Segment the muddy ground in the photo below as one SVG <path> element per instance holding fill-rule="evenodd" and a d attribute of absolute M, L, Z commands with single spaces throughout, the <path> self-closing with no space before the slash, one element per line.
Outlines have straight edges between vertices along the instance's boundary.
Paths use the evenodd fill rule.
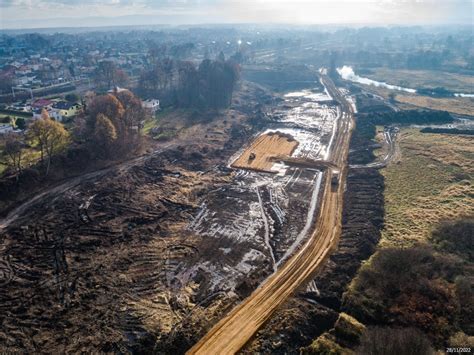
<path fill-rule="evenodd" d="M 362 261 L 368 258 L 374 251 L 380 237 L 380 231 L 383 221 L 383 192 L 384 186 L 383 177 L 374 167 L 365 169 L 350 169 L 347 179 L 347 186 L 344 198 L 343 220 L 342 235 L 337 249 L 330 257 L 327 263 L 311 282 L 304 286 L 298 294 L 289 299 L 283 307 L 275 313 L 272 317 L 241 352 L 245 354 L 260 353 L 285 354 L 300 354 L 300 348 L 310 345 L 314 339 L 333 328 L 340 314 L 342 295 L 356 273 Z M 370 133 L 364 125 L 356 122 L 356 127 L 351 140 L 351 151 L 349 155 L 349 164 L 362 164 L 372 162 L 374 157 L 371 152 L 373 148 Z"/>
<path fill-rule="evenodd" d="M 284 261 L 314 228 L 323 173 L 317 169 L 292 167 L 276 163 L 274 173 L 230 169 L 230 164 L 257 135 L 278 130 L 292 136 L 300 142 L 294 153 L 296 158 L 324 159 L 328 157 L 340 110 L 316 80 L 304 90 L 274 97 L 261 86 L 244 82 L 234 100 L 232 108 L 224 113 L 201 118 L 192 113 L 192 126 L 180 118 L 176 144 L 171 142 L 159 151 L 111 169 L 45 195 L 19 213 L 0 235 L 0 351 L 51 352 L 140 352 L 183 353 L 229 310 L 250 293 Z M 288 302 L 288 307 L 270 321 L 274 333 L 262 330 L 266 340 L 258 338 L 250 349 L 268 350 L 295 349 L 332 325 L 337 317 L 337 309 L 329 304 L 339 297 L 345 281 L 325 276 L 337 269 L 337 252 L 335 258 L 310 287 Z M 367 190 L 356 196 L 347 194 L 346 199 L 360 211 L 358 215 L 345 215 L 345 219 L 362 218 L 343 233 L 348 242 L 346 249 L 340 249 L 342 259 L 363 245 L 350 239 L 373 222 L 364 220 L 371 203 L 373 181 L 367 181 Z M 349 191 L 366 179 L 357 172 L 349 177 Z M 368 203 L 360 205 L 356 202 L 362 195 Z M 286 328 L 290 338 L 279 337 Z"/>
<path fill-rule="evenodd" d="M 247 122 L 263 100 L 268 100 L 268 94 L 257 86 L 246 85 L 237 97 L 231 110 L 193 128 L 193 140 L 181 145 L 171 146 L 163 153 L 152 154 L 133 163 L 125 164 L 98 176 L 94 176 L 55 193 L 47 194 L 23 211 L 0 235 L 0 352 L 14 351 L 35 353 L 46 352 L 126 352 L 178 347 L 182 351 L 198 338 L 200 333 L 231 304 L 235 302 L 265 274 L 272 271 L 270 264 L 254 266 L 255 260 L 243 258 L 249 250 L 265 249 L 257 242 L 233 240 L 225 237 L 209 239 L 207 235 L 194 233 L 188 224 L 198 213 L 204 196 L 228 184 L 235 173 L 226 167 L 228 158 L 254 133 Z M 244 272 L 233 275 L 234 289 L 219 285 L 215 277 L 223 270 L 234 270 L 239 262 Z"/>
<path fill-rule="evenodd" d="M 225 113 L 201 120 L 180 131 L 177 144 L 171 144 L 156 152 L 83 179 L 47 194 L 18 212 L 18 218 L 10 219 L 0 236 L 0 351 L 41 352 L 137 352 L 150 351 L 182 353 L 200 338 L 223 314 L 257 287 L 299 243 L 313 226 L 322 174 L 318 170 L 281 167 L 284 174 L 260 173 L 229 169 L 229 163 L 255 134 L 266 129 L 286 129 L 300 135 L 308 131 L 298 154 L 326 154 L 336 112 L 330 103 L 318 104 L 310 91 L 289 100 L 291 105 L 285 107 L 285 99 L 273 100 L 267 91 L 256 85 L 244 83 L 234 101 L 233 107 Z M 316 113 L 316 122 L 304 122 L 306 115 Z M 270 109 L 264 105 L 276 102 L 277 106 Z M 302 118 L 296 125 L 291 117 Z"/>

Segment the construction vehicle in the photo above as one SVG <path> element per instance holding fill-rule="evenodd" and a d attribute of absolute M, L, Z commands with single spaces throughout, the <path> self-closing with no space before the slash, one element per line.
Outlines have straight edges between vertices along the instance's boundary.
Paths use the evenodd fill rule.
<path fill-rule="evenodd" d="M 337 190 L 337 189 L 339 185 L 340 179 L 340 175 L 341 175 L 339 170 L 332 170 L 331 181 L 331 186 L 333 191 Z"/>

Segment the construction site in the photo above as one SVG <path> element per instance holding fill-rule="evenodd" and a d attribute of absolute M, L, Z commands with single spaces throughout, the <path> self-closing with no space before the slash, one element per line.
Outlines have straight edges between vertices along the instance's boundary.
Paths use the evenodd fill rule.
<path fill-rule="evenodd" d="M 9 0 L 0 5 L 0 56 L 0 354 L 150 354 L 205 355 L 261 354 L 428 355 L 471 350 L 474 346 L 474 247 L 474 166 L 474 62 L 471 2 L 425 1 L 248 1 L 124 1 Z"/>
<path fill-rule="evenodd" d="M 184 133 L 183 142 L 170 143 L 152 154 L 112 169 L 62 185 L 16 208 L 2 221 L 2 323 L 0 338 L 10 349 L 33 352 L 44 347 L 58 351 L 138 351 L 152 341 L 156 349 L 185 351 L 198 341 L 227 312 L 255 290 L 262 282 L 273 275 L 301 249 L 316 228 L 325 189 L 331 184 L 338 191 L 338 181 L 328 175 L 336 165 L 329 160 L 335 143 L 342 115 L 338 105 L 324 93 L 304 91 L 289 93 L 266 113 L 274 119 L 260 131 L 253 132 L 246 123 L 248 108 L 240 109 L 237 105 L 230 113 L 234 118 L 233 125 L 223 116 L 193 132 L 193 142 Z M 269 95 L 256 86 L 247 86 L 241 95 Z M 207 151 L 198 156 L 195 151 Z"/>

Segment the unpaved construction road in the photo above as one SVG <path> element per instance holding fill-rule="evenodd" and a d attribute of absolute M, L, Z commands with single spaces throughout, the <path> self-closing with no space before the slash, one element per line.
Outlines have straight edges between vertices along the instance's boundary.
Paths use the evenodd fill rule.
<path fill-rule="evenodd" d="M 109 167 L 95 171 L 69 179 L 63 183 L 46 189 L 20 205 L 9 212 L 5 218 L 0 220 L 0 232 L 2 232 L 8 227 L 29 208 L 36 203 L 47 196 L 54 195 L 60 195 L 86 181 L 103 176 L 107 173 L 114 170 L 118 172 L 124 171 L 153 156 L 174 148 L 184 143 L 180 142 L 178 143 L 166 143 L 161 145 L 159 149 L 156 150 L 151 154 L 142 155 L 136 158 L 131 159 Z"/>
<path fill-rule="evenodd" d="M 337 125 L 337 131 L 329 151 L 328 160 L 338 166 L 341 172 L 340 181 L 337 187 L 331 186 L 332 170 L 328 169 L 325 173 L 325 177 L 321 205 L 315 230 L 302 247 L 255 291 L 220 321 L 197 343 L 189 350 L 187 354 L 233 354 L 239 351 L 252 337 L 277 308 L 306 281 L 311 278 L 337 244 L 340 235 L 344 186 L 347 173 L 347 161 L 351 131 L 353 126 L 353 108 L 328 77 L 323 76 L 322 80 L 329 93 L 341 105 L 341 115 Z"/>
<path fill-rule="evenodd" d="M 399 129 L 395 126 L 385 127 L 383 132 L 384 140 L 384 145 L 386 146 L 387 152 L 383 157 L 381 157 L 376 161 L 366 164 L 358 164 L 350 165 L 350 169 L 360 169 L 373 168 L 380 169 L 385 167 L 396 158 L 396 156 L 400 154 L 399 149 L 396 142 Z"/>

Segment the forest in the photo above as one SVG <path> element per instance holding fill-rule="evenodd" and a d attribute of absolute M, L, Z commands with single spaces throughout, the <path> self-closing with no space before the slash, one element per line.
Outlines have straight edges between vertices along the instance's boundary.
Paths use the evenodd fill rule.
<path fill-rule="evenodd" d="M 187 61 L 175 60 L 169 58 L 158 60 L 154 63 L 150 69 L 144 70 L 140 77 L 137 92 L 143 97 L 155 98 L 159 97 L 162 104 L 185 108 L 210 109 L 220 109 L 228 107 L 231 103 L 233 93 L 240 74 L 240 68 L 238 64 L 230 60 L 225 60 L 223 53 L 217 60 L 204 59 L 197 68 L 192 62 Z"/>

